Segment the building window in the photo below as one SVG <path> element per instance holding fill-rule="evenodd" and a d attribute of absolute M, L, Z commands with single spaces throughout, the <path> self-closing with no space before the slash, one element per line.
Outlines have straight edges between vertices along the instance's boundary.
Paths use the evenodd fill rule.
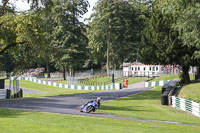
<path fill-rule="evenodd" d="M 135 71 L 137 71 L 137 67 L 135 67 Z"/>
<path fill-rule="evenodd" d="M 132 67 L 132 70 L 134 70 L 134 67 Z"/>
<path fill-rule="evenodd" d="M 155 67 L 153 67 L 153 71 L 155 71 Z"/>
<path fill-rule="evenodd" d="M 156 67 L 156 71 L 158 71 L 158 67 Z"/>
<path fill-rule="evenodd" d="M 147 67 L 144 67 L 144 72 L 146 68 Z"/>
<path fill-rule="evenodd" d="M 151 67 L 149 67 L 150 72 L 151 71 Z"/>
<path fill-rule="evenodd" d="M 138 67 L 138 71 L 140 71 L 140 67 Z"/>

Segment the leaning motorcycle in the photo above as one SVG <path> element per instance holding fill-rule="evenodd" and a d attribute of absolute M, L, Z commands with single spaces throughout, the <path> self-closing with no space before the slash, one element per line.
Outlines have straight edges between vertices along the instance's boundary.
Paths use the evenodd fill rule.
<path fill-rule="evenodd" d="M 87 103 L 88 104 L 83 105 L 81 109 L 80 108 L 80 112 L 84 112 L 89 113 L 93 111 L 94 113 L 95 111 L 98 107 L 97 102 L 95 101 L 91 101 Z"/>

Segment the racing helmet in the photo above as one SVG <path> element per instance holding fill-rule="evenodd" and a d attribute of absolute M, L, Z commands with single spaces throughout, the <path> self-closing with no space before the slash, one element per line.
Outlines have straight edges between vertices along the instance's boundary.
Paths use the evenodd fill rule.
<path fill-rule="evenodd" d="M 98 96 L 96 100 L 98 101 L 96 102 L 98 102 L 102 101 L 101 100 L 100 96 L 99 98 Z"/>

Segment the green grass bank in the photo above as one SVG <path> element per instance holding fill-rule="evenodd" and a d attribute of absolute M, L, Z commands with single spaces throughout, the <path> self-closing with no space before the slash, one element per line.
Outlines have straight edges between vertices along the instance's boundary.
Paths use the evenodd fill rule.
<path fill-rule="evenodd" d="M 185 123 L 194 124 L 199 124 L 200 126 L 200 119 L 190 114 L 171 107 L 169 106 L 162 106 L 161 103 L 161 87 L 156 87 L 156 88 L 145 92 L 116 100 L 104 102 L 103 103 L 99 111 L 100 113 L 104 113 L 114 115 L 127 117 L 145 119 L 153 120 L 168 121 Z"/>
<path fill-rule="evenodd" d="M 126 81 L 124 80 L 128 80 L 129 84 L 133 84 L 139 82 L 145 81 L 149 79 L 149 78 L 134 77 L 128 77 L 123 80 L 125 81 L 121 80 L 118 80 L 114 82 L 124 84 L 122 83 Z M 97 77 L 99 78 L 92 79 L 88 79 L 88 82 L 90 83 L 94 82 L 95 83 L 97 82 L 104 83 L 105 81 L 106 85 L 111 85 L 112 83 L 111 84 L 112 78 L 110 77 Z M 67 81 L 63 80 L 58 80 L 60 81 L 54 81 L 52 82 L 67 84 Z M 87 81 L 86 81 L 82 83 L 77 83 L 80 85 L 91 85 L 87 83 Z"/>
<path fill-rule="evenodd" d="M 192 101 L 200 103 L 200 83 L 192 83 L 190 84 L 185 85 L 181 88 L 180 92 L 179 97 L 186 98 L 184 99 L 192 100 Z"/>
<path fill-rule="evenodd" d="M 29 81 L 21 80 L 19 81 L 19 85 L 21 88 L 25 88 L 39 91 L 45 92 L 40 94 L 36 93 L 31 94 L 25 93 L 24 92 L 24 97 L 42 97 L 51 96 L 66 95 L 77 94 L 81 93 L 85 93 L 98 92 L 96 91 L 92 91 L 78 90 L 68 89 L 56 87 L 45 85 L 40 84 Z M 6 81 L 7 84 L 9 84 L 9 81 Z"/>
<path fill-rule="evenodd" d="M 4 109 L 0 109 L 0 122 L 1 124 L 0 129 L 0 133 L 181 133 L 200 133 L 200 127 L 185 126 L 170 124 L 166 124 L 146 122 L 133 121 L 123 120 L 112 119 L 92 117 L 81 116 L 77 116 L 61 114 L 45 113 L 26 111 L 16 110 Z"/>

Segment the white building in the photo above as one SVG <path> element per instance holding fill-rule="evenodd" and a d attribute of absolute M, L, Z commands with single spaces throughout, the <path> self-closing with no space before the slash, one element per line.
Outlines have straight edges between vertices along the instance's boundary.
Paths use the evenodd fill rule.
<path fill-rule="evenodd" d="M 147 64 L 143 64 L 139 62 L 136 62 L 132 63 L 123 63 L 123 76 L 127 76 L 140 77 L 149 77 L 158 76 L 162 74 L 176 74 L 180 73 L 182 68 L 178 65 L 174 66 L 176 65 L 155 65 Z"/>
<path fill-rule="evenodd" d="M 141 63 L 135 62 L 133 63 L 124 63 L 123 66 L 123 75 L 126 76 L 142 77 L 147 77 L 158 76 L 162 71 L 163 66 L 161 65 L 146 65 Z"/>
<path fill-rule="evenodd" d="M 182 67 L 178 65 L 157 65 L 143 64 L 139 62 L 136 62 L 132 63 L 123 63 L 123 76 L 130 77 L 130 76 L 137 77 L 150 77 L 162 75 L 167 74 L 180 74 L 182 71 Z M 190 67 L 189 73 L 192 74 L 196 73 L 197 71 L 197 67 Z"/>

